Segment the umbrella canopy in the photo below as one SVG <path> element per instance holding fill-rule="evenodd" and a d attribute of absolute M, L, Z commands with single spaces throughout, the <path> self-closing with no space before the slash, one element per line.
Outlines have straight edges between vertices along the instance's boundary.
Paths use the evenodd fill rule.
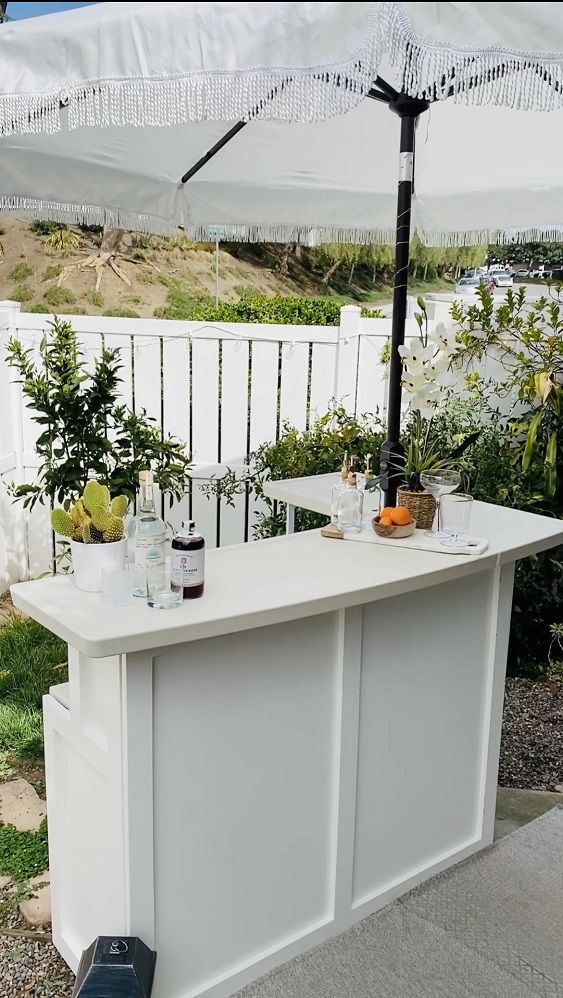
<path fill-rule="evenodd" d="M 210 239 L 219 225 L 224 239 L 392 243 L 395 239 L 399 121 L 385 106 L 368 99 L 347 114 L 314 124 L 252 121 L 184 185 L 180 177 L 226 132 L 229 122 L 203 122 L 158 128 L 64 129 L 52 135 L 5 136 L 1 141 L 0 170 L 0 209 L 27 216 L 52 218 L 72 223 L 104 224 L 167 234 L 181 224 L 193 239 Z M 552 115 L 493 108 L 462 107 L 439 101 L 420 120 L 417 136 L 412 228 L 428 244 L 471 244 L 502 239 L 559 237 L 556 228 L 563 224 L 563 181 L 559 165 L 563 157 L 563 136 Z"/>
<path fill-rule="evenodd" d="M 315 122 L 349 110 L 365 98 L 386 55 L 404 92 L 434 100 L 449 96 L 468 102 L 534 109 L 561 107 L 563 97 L 563 15 L 560 4 L 304 2 L 235 3 L 231 2 L 151 3 L 112 2 L 2 26 L 0 37 L 0 132 L 53 131 L 61 127 L 61 106 L 68 108 L 68 127 L 87 125 L 171 125 L 192 120 L 234 120 L 256 117 Z"/>
<path fill-rule="evenodd" d="M 385 102 L 401 120 L 387 441 L 380 456 L 389 500 L 394 494 L 392 467 L 401 453 L 399 441 L 402 362 L 399 351 L 404 335 L 416 121 L 426 130 L 418 149 L 414 228 L 432 243 L 488 240 L 506 226 L 539 236 L 559 221 L 559 183 L 553 165 L 560 160 L 547 115 L 537 118 L 534 163 L 521 155 L 530 137 L 502 108 L 541 112 L 563 106 L 563 12 L 556 4 L 406 3 L 113 3 L 4 27 L 0 33 L 0 61 L 1 207 L 21 212 L 160 231 L 182 224 L 193 236 L 208 236 L 210 227 L 225 226 L 224 237 L 303 239 L 313 228 L 316 238 L 387 242 L 394 227 L 392 116 L 374 105 Z M 498 107 L 493 118 L 481 107 L 455 108 L 455 102 Z M 392 73 L 391 86 L 382 79 L 381 69 L 387 63 Z"/>

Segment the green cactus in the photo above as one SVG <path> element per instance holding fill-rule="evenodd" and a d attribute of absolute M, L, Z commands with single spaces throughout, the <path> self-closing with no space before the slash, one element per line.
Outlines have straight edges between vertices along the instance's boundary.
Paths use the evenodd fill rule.
<path fill-rule="evenodd" d="M 110 492 L 106 486 L 94 480 L 87 483 L 83 496 L 74 503 L 69 512 L 62 508 L 54 510 L 51 514 L 52 527 L 59 535 L 87 544 L 113 543 L 122 539 L 124 535 L 123 519 L 127 512 L 128 502 L 126 496 L 116 496 L 110 503 Z"/>
<path fill-rule="evenodd" d="M 51 511 L 51 524 L 54 531 L 61 536 L 66 537 L 73 537 L 75 526 L 71 517 L 64 509 L 59 508 Z"/>
<path fill-rule="evenodd" d="M 94 480 L 88 482 L 85 489 L 82 497 L 82 501 L 86 509 L 90 514 L 107 511 L 110 503 L 110 496 L 109 489 L 105 486 Z"/>
<path fill-rule="evenodd" d="M 110 528 L 112 517 L 110 513 L 104 510 L 92 512 L 92 522 L 97 530 L 103 533 L 105 531 Z"/>
<path fill-rule="evenodd" d="M 78 522 L 81 522 L 87 515 L 84 505 L 81 499 L 78 499 L 74 504 L 73 508 L 77 514 Z"/>
<path fill-rule="evenodd" d="M 109 543 L 118 541 L 122 539 L 124 533 L 123 522 L 121 518 L 111 516 L 109 526 L 104 530 L 103 537 L 105 542 Z"/>
<path fill-rule="evenodd" d="M 128 498 L 123 494 L 112 499 L 111 504 L 111 512 L 114 517 L 124 518 L 127 513 L 129 502 Z"/>

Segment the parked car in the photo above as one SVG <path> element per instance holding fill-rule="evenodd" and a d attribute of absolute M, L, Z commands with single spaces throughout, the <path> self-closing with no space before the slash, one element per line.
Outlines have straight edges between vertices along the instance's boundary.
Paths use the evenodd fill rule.
<path fill-rule="evenodd" d="M 459 279 L 455 287 L 455 293 L 464 295 L 471 294 L 476 292 L 480 286 L 486 286 L 490 283 L 493 287 L 493 281 L 489 282 L 485 276 L 474 276 L 468 277 L 464 276 Z"/>
<path fill-rule="evenodd" d="M 489 271 L 487 276 L 494 282 L 495 287 L 512 287 L 513 283 L 513 277 L 503 268 L 496 268 L 489 270 Z"/>
<path fill-rule="evenodd" d="M 469 268 L 464 271 L 462 277 L 466 278 L 473 277 L 479 277 L 486 274 L 487 271 L 485 267 L 478 267 L 474 268 Z"/>
<path fill-rule="evenodd" d="M 551 275 L 551 271 L 544 268 L 537 268 L 529 271 L 528 276 L 531 278 L 542 280 L 542 279 L 547 280 Z"/>
<path fill-rule="evenodd" d="M 526 278 L 530 276 L 530 271 L 526 268 L 522 269 L 519 269 L 513 272 L 513 277 L 516 278 Z"/>

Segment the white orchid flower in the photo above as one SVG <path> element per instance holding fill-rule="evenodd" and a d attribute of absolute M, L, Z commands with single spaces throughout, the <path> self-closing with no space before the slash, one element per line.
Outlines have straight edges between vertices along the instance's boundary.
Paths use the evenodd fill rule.
<path fill-rule="evenodd" d="M 430 332 L 428 338 L 430 342 L 434 343 L 439 350 L 449 353 L 457 348 L 457 340 L 459 329 L 456 324 L 451 324 L 447 325 L 443 322 L 439 322 L 434 330 Z"/>
<path fill-rule="evenodd" d="M 424 419 L 432 419 L 436 414 L 438 403 L 434 400 L 427 400 L 415 404 L 413 399 L 412 409 L 418 411 Z"/>
<path fill-rule="evenodd" d="M 427 384 L 427 379 L 424 370 L 413 374 L 409 372 L 406 372 L 402 380 L 403 387 L 408 391 L 412 393 L 424 390 L 424 389 Z"/>
<path fill-rule="evenodd" d="M 435 380 L 438 386 L 443 389 L 453 389 L 459 384 L 459 379 L 452 370 L 446 370 L 437 374 Z"/>
<path fill-rule="evenodd" d="M 431 344 L 424 347 L 419 339 L 413 339 L 407 344 L 399 346 L 398 350 L 405 366 L 409 370 L 415 370 L 420 368 L 425 363 L 432 359 L 435 349 Z"/>

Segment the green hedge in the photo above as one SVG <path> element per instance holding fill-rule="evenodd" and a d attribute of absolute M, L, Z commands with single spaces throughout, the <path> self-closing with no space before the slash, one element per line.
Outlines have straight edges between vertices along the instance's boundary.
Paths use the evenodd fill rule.
<path fill-rule="evenodd" d="M 244 293 L 237 302 L 223 302 L 217 307 L 209 300 L 198 299 L 179 281 L 164 279 L 163 283 L 168 287 L 168 299 L 166 305 L 154 311 L 155 316 L 159 318 L 194 321 L 318 325 L 338 325 L 340 320 L 340 308 L 343 303 L 336 299 L 276 296 L 270 297 L 262 294 Z M 381 316 L 381 311 L 362 309 L 362 315 L 374 318 Z"/>

